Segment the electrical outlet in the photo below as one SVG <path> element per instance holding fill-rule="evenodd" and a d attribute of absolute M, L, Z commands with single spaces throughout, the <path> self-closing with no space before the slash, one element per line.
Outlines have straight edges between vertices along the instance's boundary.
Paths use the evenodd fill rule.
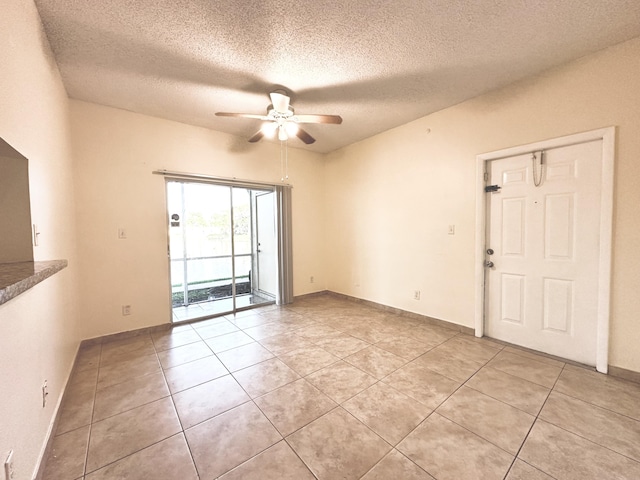
<path fill-rule="evenodd" d="M 8 455 L 5 461 L 4 466 L 5 479 L 8 480 L 13 480 L 16 478 L 15 473 L 15 471 L 13 459 L 13 450 L 11 450 Z"/>
<path fill-rule="evenodd" d="M 420 290 L 415 290 L 414 293 L 414 299 L 416 300 L 420 300 L 420 292 L 421 294 Z"/>
<path fill-rule="evenodd" d="M 310 283 L 311 283 L 313 284 L 315 280 L 314 277 L 315 276 L 310 276 Z"/>
<path fill-rule="evenodd" d="M 48 394 L 49 394 L 48 389 L 47 380 L 44 380 L 42 387 L 42 407 L 45 408 L 47 400 Z"/>
<path fill-rule="evenodd" d="M 131 315 L 131 305 L 123 305 L 122 308 L 122 316 L 126 316 Z"/>

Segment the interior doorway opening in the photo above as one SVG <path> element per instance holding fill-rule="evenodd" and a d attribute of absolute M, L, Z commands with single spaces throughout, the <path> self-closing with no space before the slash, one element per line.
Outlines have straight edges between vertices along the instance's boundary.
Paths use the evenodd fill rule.
<path fill-rule="evenodd" d="M 172 321 L 177 322 L 213 317 L 275 302 L 278 285 L 276 240 L 276 197 L 274 189 L 176 179 L 171 179 L 166 182 L 167 194 L 168 231 L 171 289 Z"/>

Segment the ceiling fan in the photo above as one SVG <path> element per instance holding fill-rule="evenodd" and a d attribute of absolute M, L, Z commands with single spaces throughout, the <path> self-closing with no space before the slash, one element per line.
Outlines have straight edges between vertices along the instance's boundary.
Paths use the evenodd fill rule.
<path fill-rule="evenodd" d="M 309 133 L 298 126 L 302 123 L 337 124 L 342 124 L 342 117 L 335 115 L 296 115 L 293 108 L 290 104 L 290 97 L 283 91 L 277 90 L 270 93 L 271 103 L 267 108 L 267 115 L 261 115 L 240 113 L 216 112 L 215 116 L 236 117 L 258 119 L 265 122 L 258 132 L 248 140 L 252 143 L 257 142 L 265 136 L 269 137 L 273 137 L 277 130 L 278 140 L 283 141 L 288 140 L 289 137 L 296 136 L 306 144 L 311 144 L 316 141 Z"/>

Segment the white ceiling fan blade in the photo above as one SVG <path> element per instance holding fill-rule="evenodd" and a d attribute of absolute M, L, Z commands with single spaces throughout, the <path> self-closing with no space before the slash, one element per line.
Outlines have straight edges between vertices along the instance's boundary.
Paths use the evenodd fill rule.
<path fill-rule="evenodd" d="M 270 120 L 269 116 L 242 113 L 220 112 L 216 112 L 215 114 L 216 116 L 231 117 L 236 117 L 247 118 L 263 120 Z"/>
<path fill-rule="evenodd" d="M 272 92 L 270 95 L 271 101 L 274 108 L 277 112 L 284 113 L 288 112 L 289 110 L 290 97 L 286 95 L 276 92 Z"/>
<path fill-rule="evenodd" d="M 309 123 L 332 124 L 342 124 L 342 118 L 337 115 L 302 114 L 304 115 L 294 115 L 293 120 L 299 123 Z"/>

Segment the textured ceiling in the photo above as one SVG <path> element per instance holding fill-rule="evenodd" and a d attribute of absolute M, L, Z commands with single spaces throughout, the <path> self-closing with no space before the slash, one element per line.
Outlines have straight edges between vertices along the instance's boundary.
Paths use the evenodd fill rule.
<path fill-rule="evenodd" d="M 214 1 L 210 0 L 35 0 L 70 97 L 196 125 L 249 138 L 261 126 L 258 120 L 214 117 L 216 111 L 264 113 L 269 102 L 268 92 L 283 86 L 291 94 L 296 113 L 339 114 L 345 119 L 342 125 L 309 125 L 307 129 L 318 141 L 307 147 L 295 138 L 290 145 L 320 152 L 331 151 L 581 56 L 640 35 L 640 1 L 636 0 L 257 0 Z"/>

